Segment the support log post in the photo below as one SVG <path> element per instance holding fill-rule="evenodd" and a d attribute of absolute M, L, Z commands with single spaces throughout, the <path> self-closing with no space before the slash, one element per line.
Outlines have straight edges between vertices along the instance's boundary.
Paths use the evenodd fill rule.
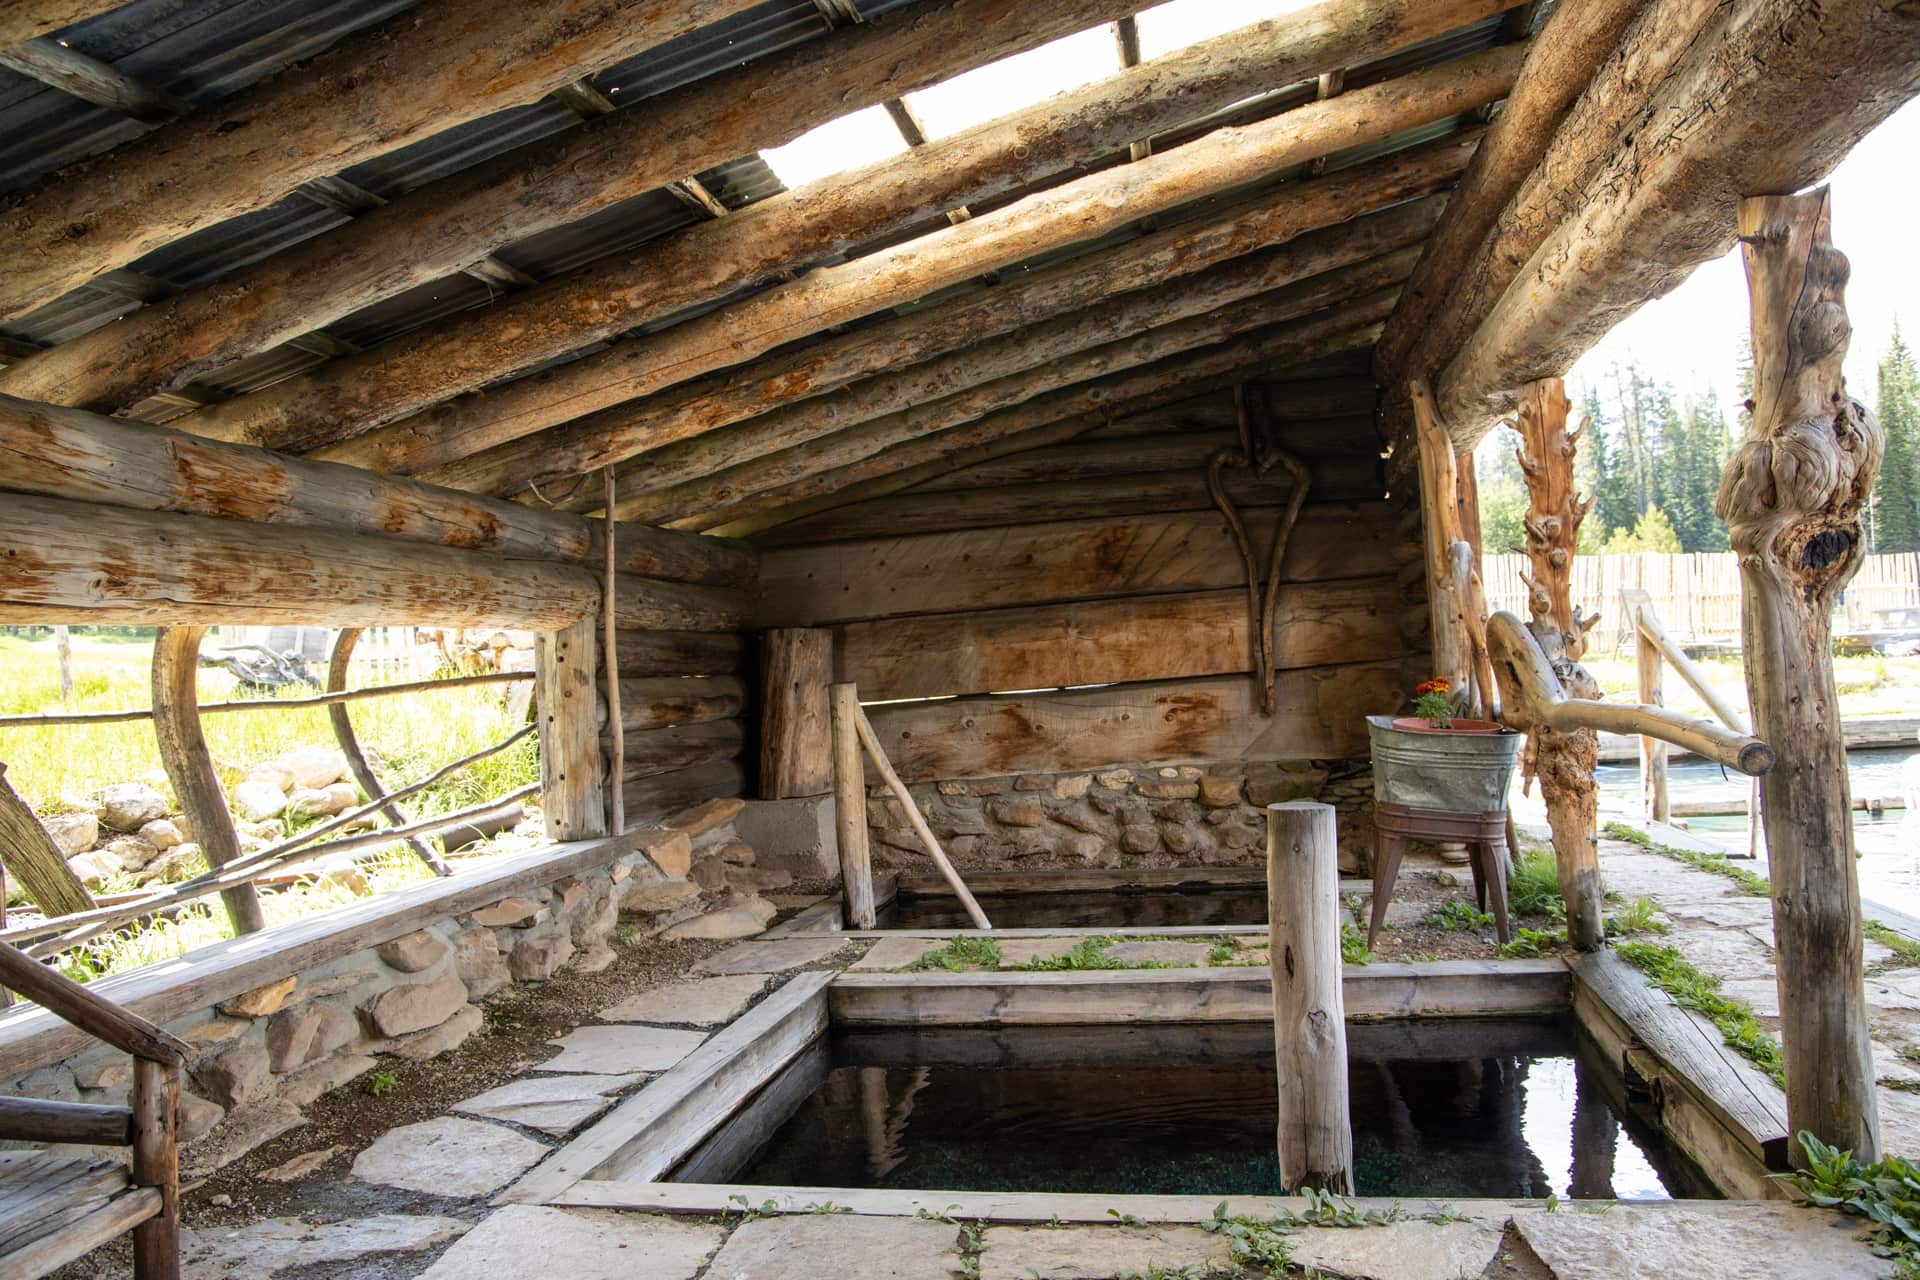
<path fill-rule="evenodd" d="M 342 702 L 328 705 L 327 711 L 337 742 L 357 783 L 371 800 L 381 800 L 387 793 L 360 745 L 352 724 L 350 707 Z M 345 691 L 353 652 L 364 629 L 348 627 L 338 631 L 330 656 L 326 687 L 328 692 Z M 425 840 L 410 837 L 406 843 L 416 857 L 437 876 L 449 876 L 452 870 Z M 389 802 L 380 811 L 393 825 L 406 825 L 411 818 L 398 803 Z"/>
<path fill-rule="evenodd" d="M 1670 807 L 1667 768 L 1667 745 L 1659 739 L 1643 735 L 1639 741 L 1639 757 L 1643 812 L 1647 820 L 1664 823 L 1670 819 Z M 1662 651 L 1639 627 L 1637 617 L 1634 622 L 1638 699 L 1643 704 L 1664 706 L 1663 685 L 1664 663 Z"/>
<path fill-rule="evenodd" d="M 1321 802 L 1299 801 L 1268 805 L 1267 870 L 1276 1067 L 1279 1091 L 1277 1149 L 1283 1191 L 1293 1195 L 1308 1187 L 1337 1194 L 1353 1193 L 1353 1159 L 1343 992 L 1335 809 Z"/>
<path fill-rule="evenodd" d="M 833 787 L 837 844 L 842 875 L 845 925 L 850 929 L 869 930 L 875 927 L 876 919 L 869 845 L 864 768 L 858 726 L 860 711 L 856 685 L 837 682 L 829 687 Z"/>
<path fill-rule="evenodd" d="M 827 794 L 834 786 L 833 755 L 828 688 L 832 680 L 833 633 L 825 628 L 776 628 L 763 632 L 761 646 L 761 697 L 762 703 L 759 782 L 761 799 L 774 800 Z"/>
<path fill-rule="evenodd" d="M 1528 626 L 1564 691 L 1573 698 L 1599 699 L 1599 685 L 1579 662 L 1585 651 L 1587 633 L 1598 619 L 1573 606 L 1571 585 L 1579 528 L 1592 503 L 1576 496 L 1573 465 L 1581 429 L 1567 430 L 1569 403 L 1561 378 L 1547 378 L 1528 383 L 1521 390 L 1517 427 L 1523 442 L 1517 456 L 1530 497 L 1525 524 L 1530 618 Z M 1604 943 L 1597 847 L 1597 792 L 1598 734 L 1590 729 L 1559 730 L 1542 726 L 1531 732 L 1522 767 L 1528 784 L 1537 777 L 1546 803 L 1562 893 L 1568 905 L 1568 938 L 1578 950 L 1595 950 Z"/>
<path fill-rule="evenodd" d="M 131 1171 L 134 1185 L 155 1188 L 162 1196 L 161 1212 L 133 1229 L 134 1280 L 179 1280 L 179 1226 L 178 1117 L 182 1075 L 180 1065 L 135 1057 L 133 1064 L 133 1137 Z"/>
<path fill-rule="evenodd" d="M 222 786 L 204 738 L 198 706 L 197 676 L 199 649 L 207 628 L 198 626 L 161 627 L 155 638 L 151 671 L 153 719 L 160 758 L 194 836 L 210 868 L 216 870 L 241 857 L 238 837 Z M 254 885 L 242 884 L 220 893 L 236 934 L 254 933 L 267 927 Z"/>
<path fill-rule="evenodd" d="M 1484 611 L 1474 608 L 1470 599 L 1473 574 L 1471 543 L 1466 539 L 1461 519 L 1458 462 L 1449 435 L 1433 411 L 1433 400 L 1424 382 L 1416 379 L 1409 387 L 1414 406 L 1414 435 L 1418 454 L 1433 674 L 1446 678 L 1454 690 L 1464 695 L 1466 708 L 1474 707 L 1476 684 L 1480 709 L 1490 708 L 1493 701 L 1491 672 L 1474 643 L 1477 622 L 1484 627 Z"/>
<path fill-rule="evenodd" d="M 15 792 L 5 776 L 6 764 L 0 761 L 0 864 L 18 878 L 29 899 L 50 917 L 91 910 L 94 902 L 26 801 Z"/>
<path fill-rule="evenodd" d="M 1830 240 L 1830 193 L 1824 188 L 1805 195 L 1748 197 L 1739 205 L 1738 226 L 1750 288 L 1755 387 L 1750 433 L 1726 466 L 1716 504 L 1741 567 L 1745 672 L 1756 732 L 1776 749 L 1779 764 L 1763 780 L 1790 1133 L 1808 1132 L 1872 1162 L 1880 1152 L 1875 1080 L 1863 987 L 1862 933 L 1845 752 L 1830 654 L 1830 610 L 1862 563 L 1861 514 L 1880 467 L 1885 441 L 1877 419 L 1846 393 L 1842 368 L 1851 333 L 1843 298 L 1849 264 Z M 1807 1159 L 1796 1138 L 1791 1151 L 1797 1165 Z"/>
<path fill-rule="evenodd" d="M 539 635 L 536 641 L 536 696 L 539 720 L 542 797 L 548 837 L 562 842 L 607 835 L 608 815 L 603 795 L 605 770 L 599 747 L 596 691 L 599 617 L 591 611 L 566 627 Z M 620 786 L 622 781 L 615 777 L 609 785 Z"/>

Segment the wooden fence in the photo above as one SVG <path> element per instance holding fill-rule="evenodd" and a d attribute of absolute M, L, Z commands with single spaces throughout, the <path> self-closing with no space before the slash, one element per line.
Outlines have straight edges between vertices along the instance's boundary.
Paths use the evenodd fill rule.
<path fill-rule="evenodd" d="M 1730 553 L 1667 554 L 1642 553 L 1625 555 L 1582 555 L 1575 558 L 1572 588 L 1574 602 L 1604 617 L 1594 636 L 1595 648 L 1631 652 L 1633 638 L 1619 607 L 1620 591 L 1636 587 L 1649 593 L 1654 610 L 1671 636 L 1689 643 L 1716 641 L 1737 645 L 1740 631 L 1740 583 L 1736 558 Z M 1869 556 L 1845 594 L 1842 615 L 1835 618 L 1835 631 L 1875 627 L 1880 610 L 1920 606 L 1920 552 Z M 1520 575 L 1527 569 L 1527 558 L 1516 553 L 1486 556 L 1482 573 L 1491 608 L 1527 616 L 1527 595 Z"/>
<path fill-rule="evenodd" d="M 434 676 L 442 657 L 434 645 L 418 638 L 414 627 L 387 626 L 366 628 L 354 648 L 349 669 L 349 682 L 359 685 L 426 679 Z M 323 671 L 335 632 L 331 627 L 220 626 L 207 639 L 208 650 L 229 646 L 258 645 L 278 653 L 297 652 L 313 667 Z"/>

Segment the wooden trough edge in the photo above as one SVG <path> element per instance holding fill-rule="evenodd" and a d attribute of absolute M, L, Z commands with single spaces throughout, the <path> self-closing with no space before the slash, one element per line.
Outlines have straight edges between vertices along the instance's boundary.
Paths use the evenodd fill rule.
<path fill-rule="evenodd" d="M 1680 1008 L 1617 954 L 1605 950 L 1580 956 L 1570 963 L 1574 1016 L 1630 1083 L 1641 1081 L 1651 1092 L 1663 1131 L 1728 1194 L 1757 1199 L 1784 1198 L 1789 1193 L 1767 1175 L 1789 1169 L 1785 1094 L 1763 1073 L 1726 1047 L 1718 1031 Z"/>
<path fill-rule="evenodd" d="M 1259 1021 L 1272 1019 L 1271 978 L 1264 967 L 1211 969 L 1136 969 L 1025 973 L 841 973 L 827 989 L 833 1022 L 841 1026 L 971 1026 L 1074 1025 Z M 1564 1013 L 1572 1006 L 1572 978 L 1563 960 L 1447 961 L 1416 964 L 1377 964 L 1347 969 L 1343 986 L 1348 1021 L 1420 1017 L 1501 1017 Z"/>

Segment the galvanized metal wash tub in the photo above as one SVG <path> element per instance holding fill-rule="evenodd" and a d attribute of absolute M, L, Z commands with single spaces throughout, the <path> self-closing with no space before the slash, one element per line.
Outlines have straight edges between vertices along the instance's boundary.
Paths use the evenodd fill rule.
<path fill-rule="evenodd" d="M 1390 716 L 1368 716 L 1376 801 L 1419 808 L 1478 814 L 1507 809 L 1510 779 L 1524 736 L 1518 733 L 1484 734 L 1421 733 L 1395 729 Z"/>

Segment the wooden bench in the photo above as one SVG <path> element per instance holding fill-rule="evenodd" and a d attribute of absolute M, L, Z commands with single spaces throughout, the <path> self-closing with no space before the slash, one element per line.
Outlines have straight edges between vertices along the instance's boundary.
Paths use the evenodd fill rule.
<path fill-rule="evenodd" d="M 80 1029 L 134 1057 L 131 1106 L 107 1106 L 0 1096 L 0 1138 L 47 1143 L 131 1147 L 131 1162 L 43 1150 L 0 1152 L 0 1280 L 34 1280 L 131 1230 L 136 1280 L 178 1280 L 178 1225 L 177 1120 L 182 1071 L 189 1049 L 184 1042 L 5 944 L 0 944 L 0 985 L 30 999 Z"/>

